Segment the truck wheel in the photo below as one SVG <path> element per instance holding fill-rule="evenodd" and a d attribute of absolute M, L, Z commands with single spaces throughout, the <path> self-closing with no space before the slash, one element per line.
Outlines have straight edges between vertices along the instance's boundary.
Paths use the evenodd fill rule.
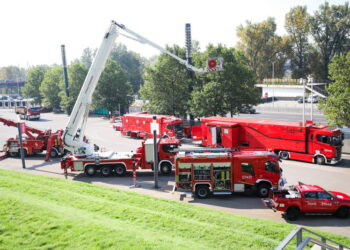
<path fill-rule="evenodd" d="M 112 172 L 112 170 L 110 166 L 102 166 L 100 170 L 101 172 L 101 176 L 106 177 L 110 176 Z"/>
<path fill-rule="evenodd" d="M 336 215 L 336 217 L 340 218 L 345 219 L 349 217 L 349 208 L 344 206 L 343 206 L 341 207 L 337 210 L 337 211 L 335 215 Z"/>
<path fill-rule="evenodd" d="M 269 194 L 269 190 L 270 192 L 271 187 L 270 185 L 266 183 L 261 183 L 263 184 L 259 184 L 258 187 L 257 192 L 258 190 L 258 196 L 264 198 L 268 196 Z"/>
<path fill-rule="evenodd" d="M 18 152 L 14 152 L 10 151 L 11 152 L 8 152 L 11 158 L 12 157 L 18 157 L 19 155 L 19 153 Z"/>
<path fill-rule="evenodd" d="M 315 159 L 316 163 L 316 164 L 320 165 L 324 165 L 325 163 L 325 158 L 322 156 L 316 156 L 316 161 Z"/>
<path fill-rule="evenodd" d="M 299 208 L 295 207 L 291 207 L 287 209 L 286 215 L 287 219 L 291 221 L 295 221 L 299 218 L 300 212 Z"/>
<path fill-rule="evenodd" d="M 195 192 L 196 196 L 200 199 L 204 199 L 208 197 L 210 193 L 208 186 L 204 185 L 200 185 L 196 187 L 196 191 Z"/>
<path fill-rule="evenodd" d="M 117 176 L 123 176 L 125 174 L 126 170 L 124 166 L 125 165 L 119 164 L 118 163 L 115 167 L 115 172 Z"/>
<path fill-rule="evenodd" d="M 27 157 L 28 153 L 27 155 L 27 151 L 28 150 L 24 149 L 23 150 L 24 157 Z M 20 158 L 21 156 L 20 149 L 19 148 L 17 156 L 18 155 Z"/>
<path fill-rule="evenodd" d="M 280 158 L 284 160 L 288 160 L 289 158 L 289 153 L 286 151 L 281 151 L 280 154 Z"/>
<path fill-rule="evenodd" d="M 168 162 L 163 162 L 160 167 L 160 170 L 163 175 L 170 175 L 172 172 L 172 165 Z"/>
<path fill-rule="evenodd" d="M 96 170 L 95 166 L 91 165 L 87 166 L 86 166 L 84 171 L 87 176 L 91 177 L 95 175 L 96 174 Z"/>
<path fill-rule="evenodd" d="M 53 148 L 50 153 L 50 157 L 53 158 L 59 157 L 58 156 L 58 152 Z"/>

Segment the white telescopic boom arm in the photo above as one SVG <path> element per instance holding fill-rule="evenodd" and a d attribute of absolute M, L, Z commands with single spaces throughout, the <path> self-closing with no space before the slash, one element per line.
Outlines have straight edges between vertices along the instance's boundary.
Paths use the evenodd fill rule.
<path fill-rule="evenodd" d="M 93 154 L 94 150 L 91 145 L 84 141 L 86 122 L 88 115 L 93 93 L 112 49 L 115 41 L 118 35 L 116 23 L 112 21 L 111 25 L 105 34 L 103 40 L 95 57 L 83 84 L 71 114 L 65 131 L 63 136 L 63 140 L 66 147 L 75 154 L 88 155 Z"/>
<path fill-rule="evenodd" d="M 199 73 L 203 73 L 207 72 L 207 71 L 203 69 L 199 69 L 191 65 L 185 60 L 177 56 L 160 46 L 142 36 L 131 30 L 125 27 L 125 25 L 117 23 L 116 24 L 117 26 L 128 33 L 135 37 L 135 38 L 130 37 L 126 36 L 126 37 L 139 41 L 139 42 L 149 44 L 149 45 L 170 56 L 177 60 L 178 62 L 184 65 L 189 69 L 195 72 Z"/>

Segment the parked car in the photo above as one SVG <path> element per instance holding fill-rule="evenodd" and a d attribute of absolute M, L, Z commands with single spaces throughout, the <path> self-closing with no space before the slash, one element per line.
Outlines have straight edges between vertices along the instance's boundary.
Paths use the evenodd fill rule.
<path fill-rule="evenodd" d="M 58 114 L 59 113 L 63 113 L 64 111 L 62 109 L 58 108 L 53 108 L 52 112 L 53 110 L 53 113 Z"/>
<path fill-rule="evenodd" d="M 53 111 L 52 110 L 52 108 L 42 107 L 40 107 L 40 113 L 45 113 Z"/>
<path fill-rule="evenodd" d="M 299 103 L 303 103 L 303 99 L 305 99 L 305 103 L 307 103 L 307 98 L 303 97 L 305 98 L 301 97 L 296 101 Z"/>
<path fill-rule="evenodd" d="M 240 113 L 249 114 L 255 114 L 256 112 L 256 110 L 251 106 L 249 105 L 245 105 L 247 106 L 243 106 L 240 110 Z"/>
<path fill-rule="evenodd" d="M 310 95 L 307 100 L 307 102 L 312 103 L 318 103 L 319 97 L 318 95 Z"/>

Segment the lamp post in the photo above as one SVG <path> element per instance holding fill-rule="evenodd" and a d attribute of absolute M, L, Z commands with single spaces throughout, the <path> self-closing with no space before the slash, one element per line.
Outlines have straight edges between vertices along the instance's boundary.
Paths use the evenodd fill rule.
<path fill-rule="evenodd" d="M 17 117 L 17 125 L 19 136 L 20 149 L 20 153 L 22 164 L 22 168 L 24 169 L 26 168 L 25 164 L 24 153 L 22 137 L 23 128 L 21 128 L 21 125 L 19 115 Z"/>
<path fill-rule="evenodd" d="M 308 78 L 308 83 L 312 84 L 311 85 L 311 105 L 310 110 L 311 108 L 310 117 L 312 122 L 313 120 L 313 78 L 309 77 Z"/>
<path fill-rule="evenodd" d="M 274 90 L 275 86 L 274 85 L 275 85 L 274 76 L 274 60 L 272 63 L 272 77 L 273 81 L 272 79 L 273 83 L 273 86 L 274 86 L 273 89 L 272 105 L 274 108 Z"/>
<path fill-rule="evenodd" d="M 302 115 L 303 127 L 305 124 L 305 84 L 306 80 L 302 78 L 300 78 L 300 83 L 303 84 L 303 110 Z"/>
<path fill-rule="evenodd" d="M 153 116 L 153 120 L 151 124 L 151 129 L 153 130 L 153 134 L 154 156 L 153 162 L 154 180 L 154 188 L 159 188 L 158 183 L 158 154 L 157 135 L 158 125 L 156 122 L 156 116 Z"/>

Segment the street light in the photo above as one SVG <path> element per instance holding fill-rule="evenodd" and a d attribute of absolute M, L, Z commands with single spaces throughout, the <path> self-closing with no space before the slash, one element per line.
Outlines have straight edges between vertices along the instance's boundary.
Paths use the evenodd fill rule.
<path fill-rule="evenodd" d="M 273 87 L 273 91 L 272 104 L 273 108 L 274 106 L 274 90 L 275 86 L 273 85 L 275 85 L 274 78 L 274 63 L 275 63 L 273 60 L 272 65 L 272 75 Z"/>
<path fill-rule="evenodd" d="M 311 110 L 310 114 L 311 118 L 311 121 L 313 121 L 313 92 L 314 94 L 313 89 L 313 78 L 309 76 L 308 79 L 308 83 L 312 84 L 311 85 Z"/>
<path fill-rule="evenodd" d="M 303 127 L 305 124 L 305 84 L 306 80 L 302 78 L 300 78 L 300 84 L 303 84 L 303 114 L 302 112 L 303 116 L 302 114 L 303 120 L 302 118 L 303 122 Z"/>

